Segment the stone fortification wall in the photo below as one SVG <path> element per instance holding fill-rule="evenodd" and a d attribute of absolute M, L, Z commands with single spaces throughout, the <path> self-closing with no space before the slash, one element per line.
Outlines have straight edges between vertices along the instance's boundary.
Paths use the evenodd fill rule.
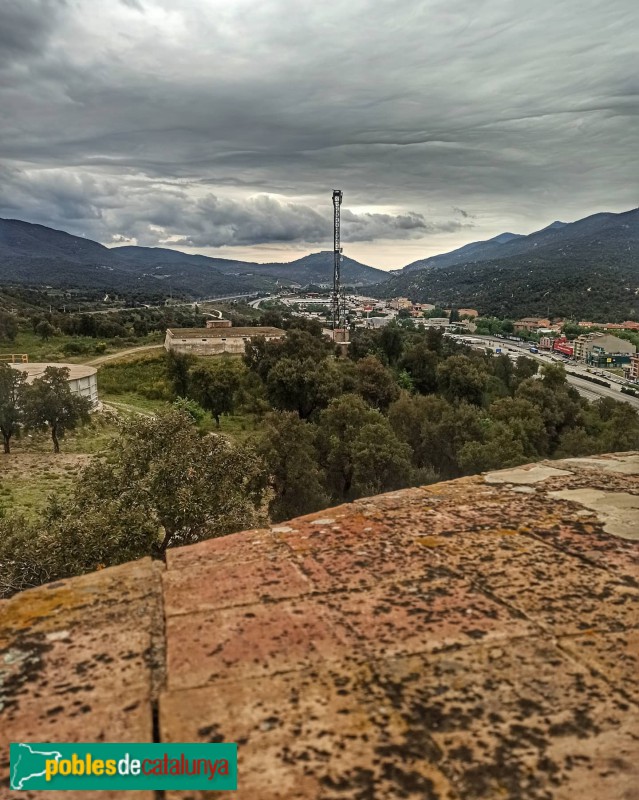
<path fill-rule="evenodd" d="M 8 741 L 227 741 L 239 744 L 239 798 L 266 800 L 405 798 L 436 800 L 637 800 L 639 788 L 639 453 L 549 462 L 367 499 L 265 529 L 240 533 L 168 552 L 166 565 L 145 560 L 28 591 L 0 605 L 2 702 L 0 734 L 6 788 Z M 118 794 L 118 800 L 152 800 L 150 793 Z M 171 800 L 206 796 L 168 792 Z"/>

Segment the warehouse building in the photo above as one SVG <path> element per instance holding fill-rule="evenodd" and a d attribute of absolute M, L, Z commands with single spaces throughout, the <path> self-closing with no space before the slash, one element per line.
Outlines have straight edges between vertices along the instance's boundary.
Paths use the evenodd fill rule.
<path fill-rule="evenodd" d="M 167 329 L 164 346 L 167 351 L 200 356 L 210 356 L 224 353 L 241 354 L 245 352 L 246 343 L 259 336 L 264 337 L 267 341 L 280 340 L 286 336 L 286 331 L 276 328 L 275 327 L 232 327 Z"/>

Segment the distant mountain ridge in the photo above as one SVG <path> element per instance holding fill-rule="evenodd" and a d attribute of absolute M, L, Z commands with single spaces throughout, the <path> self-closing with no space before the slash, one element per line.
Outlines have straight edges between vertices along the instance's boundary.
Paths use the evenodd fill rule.
<path fill-rule="evenodd" d="M 273 289 L 282 284 L 303 286 L 313 283 L 332 283 L 333 269 L 333 251 L 313 253 L 289 263 L 264 264 L 190 254 L 168 248 L 153 248 L 132 246 L 106 247 L 100 243 L 48 227 L 19 220 L 0 219 L 0 282 L 27 285 L 42 285 L 60 288 L 84 288 L 157 293 L 163 282 L 171 287 L 171 291 L 196 299 L 217 294 L 238 294 Z M 343 256 L 342 271 L 344 283 L 359 286 L 387 280 L 388 273 Z"/>
<path fill-rule="evenodd" d="M 519 234 L 506 232 L 488 240 L 470 243 L 452 251 L 416 261 L 406 266 L 398 272 L 405 273 L 414 272 L 423 269 L 453 266 L 459 263 L 464 263 L 470 260 L 482 260 L 482 257 L 491 257 L 491 254 L 498 253 L 498 246 L 523 237 Z"/>
<path fill-rule="evenodd" d="M 639 319 L 639 208 L 617 214 L 602 212 L 571 223 L 555 222 L 543 229 L 527 236 L 508 235 L 507 240 L 500 243 L 493 240 L 471 244 L 452 252 L 414 263 L 371 292 L 379 297 L 406 296 L 415 301 L 436 303 L 445 307 L 474 307 L 484 314 L 515 317 L 531 314 L 574 317 L 604 321 Z"/>

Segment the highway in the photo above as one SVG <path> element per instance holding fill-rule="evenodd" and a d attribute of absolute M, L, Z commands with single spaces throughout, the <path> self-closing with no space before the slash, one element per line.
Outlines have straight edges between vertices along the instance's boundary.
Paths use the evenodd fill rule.
<path fill-rule="evenodd" d="M 193 302 L 181 302 L 171 303 L 169 307 L 195 307 L 205 303 L 216 302 L 246 298 L 255 297 L 256 292 L 208 298 L 198 300 Z M 123 311 L 138 311 L 142 309 L 148 309 L 152 308 L 156 309 L 168 307 L 166 303 L 157 305 L 141 305 L 133 307 L 116 307 L 109 309 L 105 309 L 94 311 L 79 312 L 84 314 L 97 315 L 115 313 Z"/>
<path fill-rule="evenodd" d="M 563 363 L 566 369 L 568 382 L 576 388 L 583 397 L 591 401 L 604 397 L 626 402 L 639 411 L 639 398 L 620 392 L 623 384 L 617 376 L 596 377 L 610 383 L 610 388 L 598 385 L 571 373 L 577 373 L 588 374 L 584 365 L 555 356 L 554 358 L 548 353 L 529 353 L 530 344 L 514 342 L 510 340 L 498 339 L 494 337 L 475 334 L 469 334 L 467 338 L 480 339 L 486 342 L 490 347 L 501 347 L 505 354 L 514 357 L 524 356 L 535 359 L 544 364 Z"/>

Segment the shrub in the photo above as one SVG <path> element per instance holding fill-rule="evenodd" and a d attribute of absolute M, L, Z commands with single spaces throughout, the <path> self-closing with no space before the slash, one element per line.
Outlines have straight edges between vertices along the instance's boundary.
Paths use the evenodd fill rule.
<path fill-rule="evenodd" d="M 63 352 L 67 355 L 78 355 L 90 352 L 89 351 L 89 347 L 84 343 L 80 341 L 75 340 L 71 340 L 63 345 Z"/>

